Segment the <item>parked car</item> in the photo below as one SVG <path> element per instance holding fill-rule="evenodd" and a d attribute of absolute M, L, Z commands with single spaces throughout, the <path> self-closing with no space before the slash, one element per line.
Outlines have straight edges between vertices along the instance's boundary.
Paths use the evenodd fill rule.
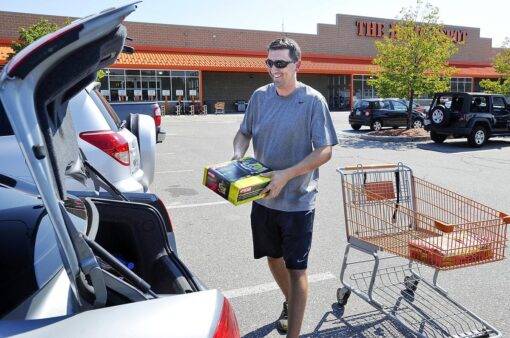
<path fill-rule="evenodd" d="M 120 22 L 137 7 L 134 3 L 81 19 L 35 42 L 13 57 L 0 74 L 0 109 L 5 111 L 27 164 L 35 185 L 0 174 L 2 207 L 0 229 L 2 282 L 0 283 L 2 300 L 1 305 L 0 336 L 28 334 L 32 337 L 146 337 L 167 336 L 198 337 L 239 337 L 239 332 L 234 312 L 227 299 L 217 290 L 205 290 L 172 253 L 165 234 L 165 217 L 151 205 L 124 200 L 94 198 L 80 198 L 68 193 L 66 177 L 81 180 L 93 179 L 95 188 L 103 182 L 115 193 L 115 188 L 83 158 L 68 108 L 69 100 L 95 78 L 97 71 L 115 62 L 126 40 L 126 29 Z M 36 189 L 37 195 L 30 194 Z"/>
<path fill-rule="evenodd" d="M 430 135 L 432 140 L 437 143 L 443 143 L 447 137 L 462 138 L 467 137 L 468 144 L 474 147 L 480 147 L 484 145 L 491 136 L 510 136 L 510 107 L 504 96 L 495 94 L 458 92 L 446 92 L 444 93 L 436 93 L 432 102 L 431 108 L 425 121 L 425 129 L 430 131 Z"/>
<path fill-rule="evenodd" d="M 88 160 L 122 192 L 139 192 L 148 191 L 154 177 L 155 159 L 155 143 L 154 123 L 151 118 L 144 116 L 136 119 L 136 127 L 138 138 L 124 126 L 97 89 L 99 83 L 91 83 L 70 100 L 67 109 L 71 112 L 73 126 L 77 133 L 79 146 Z M 5 150 L 0 153 L 0 160 L 3 164 L 0 168 L 0 172 L 13 175 L 19 178 L 31 180 L 26 164 L 9 123 L 4 113 L 0 111 L 0 124 L 6 130 L 0 134 L 0 147 Z M 89 189 L 73 179 L 69 182 L 71 189 L 77 190 Z"/>
<path fill-rule="evenodd" d="M 157 102 L 116 102 L 114 103 L 110 103 L 111 106 L 115 111 L 121 120 L 125 120 L 128 125 L 132 124 L 133 115 L 139 114 L 151 116 L 154 120 L 156 127 L 156 139 L 157 143 L 162 143 L 166 136 L 166 132 L 161 128 L 161 108 Z"/>
<path fill-rule="evenodd" d="M 406 103 L 398 99 L 364 99 L 356 101 L 356 102 L 349 116 L 349 123 L 354 130 L 359 130 L 363 126 L 369 126 L 371 130 L 377 131 L 382 129 L 384 127 L 390 127 L 397 128 L 403 126 L 407 126 L 407 107 Z M 413 110 L 412 115 L 412 126 L 415 128 L 421 128 L 423 125 L 423 116 L 417 111 Z"/>

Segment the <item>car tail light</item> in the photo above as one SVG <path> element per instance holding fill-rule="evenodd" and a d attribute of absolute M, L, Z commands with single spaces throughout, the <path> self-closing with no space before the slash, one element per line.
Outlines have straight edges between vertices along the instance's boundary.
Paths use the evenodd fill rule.
<path fill-rule="evenodd" d="M 240 337 L 239 330 L 235 314 L 227 298 L 224 298 L 224 300 L 220 319 L 215 333 L 213 338 L 235 338 Z"/>
<path fill-rule="evenodd" d="M 161 110 L 158 104 L 154 104 L 152 107 L 153 111 L 155 124 L 157 127 L 161 125 Z"/>
<path fill-rule="evenodd" d="M 116 160 L 123 165 L 129 166 L 130 162 L 129 145 L 127 141 L 119 134 L 115 132 L 111 131 L 93 131 L 89 132 L 84 132 L 80 133 L 80 138 L 98 148 Z"/>

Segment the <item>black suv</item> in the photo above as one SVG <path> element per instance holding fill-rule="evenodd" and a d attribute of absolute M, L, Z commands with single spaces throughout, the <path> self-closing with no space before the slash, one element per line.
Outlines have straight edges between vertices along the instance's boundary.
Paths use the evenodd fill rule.
<path fill-rule="evenodd" d="M 482 147 L 491 136 L 510 136 L 510 106 L 502 95 L 482 93 L 449 92 L 435 94 L 428 113 L 427 119 L 425 119 L 425 129 L 430 131 L 430 136 L 433 141 L 437 143 L 443 143 L 448 136 L 452 136 L 455 138 L 467 137 L 469 145 L 476 147 Z"/>
<path fill-rule="evenodd" d="M 359 130 L 363 126 L 369 126 L 371 130 L 377 131 L 384 127 L 390 127 L 397 128 L 403 126 L 407 126 L 407 104 L 403 100 L 397 99 L 381 99 L 363 99 L 356 102 L 349 116 L 349 123 L 354 130 Z M 424 115 L 413 109 L 412 116 L 412 126 L 415 128 L 419 128 L 423 127 Z"/>

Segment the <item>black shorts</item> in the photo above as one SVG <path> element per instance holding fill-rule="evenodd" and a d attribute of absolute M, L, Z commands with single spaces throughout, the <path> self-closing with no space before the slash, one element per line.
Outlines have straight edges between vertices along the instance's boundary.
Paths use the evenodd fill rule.
<path fill-rule="evenodd" d="M 254 254 L 255 260 L 266 256 L 274 258 L 278 258 L 283 257 L 287 268 L 290 269 L 302 270 L 307 268 L 308 255 L 311 247 L 313 225 L 315 210 L 308 211 L 288 212 L 270 209 L 256 203 L 252 203 L 251 222 L 253 238 Z"/>

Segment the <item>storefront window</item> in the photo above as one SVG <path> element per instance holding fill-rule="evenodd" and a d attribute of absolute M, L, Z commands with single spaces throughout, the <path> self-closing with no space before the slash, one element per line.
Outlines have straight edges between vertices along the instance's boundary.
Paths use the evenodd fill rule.
<path fill-rule="evenodd" d="M 110 87 L 112 89 L 124 89 L 125 87 L 124 76 L 119 76 L 115 75 L 115 76 L 110 75 L 109 77 Z"/>
<path fill-rule="evenodd" d="M 354 100 L 365 99 L 370 98 L 374 98 L 378 97 L 376 91 L 374 87 L 369 85 L 367 81 L 371 78 L 371 76 L 365 75 L 354 75 L 353 79 L 354 85 Z"/>
<path fill-rule="evenodd" d="M 172 100 L 176 101 L 179 99 L 177 95 L 178 93 L 182 93 L 181 99 L 183 100 L 187 100 L 187 98 L 184 78 L 182 77 L 173 77 L 171 78 L 172 92 Z"/>
<path fill-rule="evenodd" d="M 109 69 L 109 74 L 112 75 L 120 75 L 124 76 L 124 70 L 122 69 Z"/>
<path fill-rule="evenodd" d="M 199 81 L 197 77 L 190 77 L 186 78 L 186 85 L 187 93 L 189 100 L 196 100 L 198 99 L 199 91 Z"/>
<path fill-rule="evenodd" d="M 335 110 L 344 110 L 350 108 L 350 79 L 351 79 L 349 75 L 342 75 L 338 76 L 330 76 L 329 83 L 329 103 L 330 109 Z"/>
<path fill-rule="evenodd" d="M 194 100 L 198 100 L 199 96 L 199 71 L 176 71 L 166 70 L 106 69 L 106 75 L 101 81 L 101 90 L 110 94 L 109 100 L 114 101 L 119 101 L 119 89 L 126 95 L 127 101 L 138 101 L 142 100 L 155 101 L 153 100 L 161 101 L 165 100 L 165 95 L 167 101 L 178 101 L 176 90 L 180 90 L 182 94 L 181 99 L 185 101 L 190 101 L 193 94 Z"/>
<path fill-rule="evenodd" d="M 471 78 L 452 78 L 451 81 L 451 91 L 464 92 L 471 92 L 473 87 L 473 79 Z"/>

